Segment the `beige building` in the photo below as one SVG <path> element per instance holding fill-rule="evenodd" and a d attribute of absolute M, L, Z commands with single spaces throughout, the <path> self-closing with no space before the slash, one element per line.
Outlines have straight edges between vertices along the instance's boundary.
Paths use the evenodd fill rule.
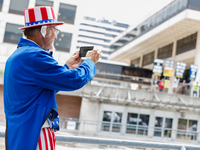
<path fill-rule="evenodd" d="M 200 52 L 200 45 L 199 41 L 200 39 L 199 35 L 200 27 L 200 20 L 199 16 L 200 12 L 198 0 L 175 0 L 167 6 L 142 22 L 138 25 L 130 27 L 127 31 L 122 34 L 112 41 L 112 53 L 108 59 L 112 60 L 129 63 L 130 65 L 137 66 L 144 68 L 153 69 L 153 62 L 155 58 L 166 60 L 172 60 L 176 63 L 177 62 L 184 62 L 187 64 L 186 69 L 186 74 L 189 74 L 190 65 L 193 64 L 200 66 L 200 60 L 199 62 Z M 199 75 L 200 68 L 197 75 L 196 81 L 199 81 Z M 186 77 L 185 75 L 185 79 L 188 80 Z"/>

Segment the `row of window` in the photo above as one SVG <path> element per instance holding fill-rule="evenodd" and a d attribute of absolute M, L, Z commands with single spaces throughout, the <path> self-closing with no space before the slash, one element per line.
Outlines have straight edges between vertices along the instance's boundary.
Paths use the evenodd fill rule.
<path fill-rule="evenodd" d="M 69 24 L 74 24 L 75 17 L 76 11 L 76 6 L 62 3 L 60 3 L 59 11 L 58 16 L 58 21 L 62 21 Z M 9 13 L 19 14 L 20 15 L 24 15 L 24 11 L 27 7 L 28 9 L 29 0 L 11 0 L 10 2 Z M 41 0 L 36 0 L 35 6 L 53 6 L 53 1 Z M 1 11 L 3 3 L 3 0 L 0 0 L 0 11 Z"/>
<path fill-rule="evenodd" d="M 197 34 L 198 33 L 194 33 L 194 34 L 188 36 L 177 41 L 176 51 L 176 55 L 183 53 L 196 48 Z M 160 48 L 158 48 L 158 51 L 157 58 L 161 59 L 165 59 L 171 57 L 172 57 L 173 47 L 173 43 L 170 44 Z M 155 51 L 154 51 L 147 54 L 143 55 L 143 61 L 142 65 L 144 66 L 153 63 L 155 54 Z M 131 61 L 131 63 L 132 66 L 136 66 L 140 64 L 139 63 L 140 59 L 138 58 L 135 59 Z"/>
<path fill-rule="evenodd" d="M 149 127 L 150 115 L 144 114 L 132 113 L 128 113 L 126 123 L 126 134 L 134 134 L 147 136 L 149 131 L 149 130 L 153 130 Z M 197 132 L 197 127 L 198 121 L 196 120 L 184 119 L 180 118 L 179 117 L 178 122 L 176 129 L 176 136 L 177 139 L 196 140 Z M 101 131 L 121 132 L 122 125 L 122 113 L 119 112 L 105 111 L 103 113 L 103 122 L 101 127 Z M 172 133 L 175 132 L 175 130 L 172 128 L 173 124 L 173 118 L 155 117 L 154 126 L 155 127 L 152 127 L 154 131 L 153 136 L 158 137 L 162 137 L 171 138 Z"/>
<path fill-rule="evenodd" d="M 126 77 L 116 76 L 117 75 L 134 76 L 139 77 L 151 78 L 152 74 L 152 71 L 148 69 L 138 68 L 127 66 L 112 64 L 110 64 L 99 62 L 96 64 L 97 76 L 97 77 L 101 77 L 106 78 L 118 80 L 123 80 L 127 81 L 127 79 Z M 112 76 L 113 75 L 115 76 Z"/>
<path fill-rule="evenodd" d="M 107 31 L 115 32 L 120 33 L 124 32 L 123 31 L 123 30 L 114 29 L 100 26 L 94 25 L 83 23 L 80 24 L 80 25 L 92 27 L 106 30 Z"/>
<path fill-rule="evenodd" d="M 6 26 L 4 37 L 3 43 L 4 42 L 5 42 L 17 44 L 20 38 L 22 38 L 23 34 L 22 33 L 18 28 L 22 26 L 20 25 L 19 25 L 7 23 Z M 70 50 L 71 45 L 72 35 L 71 33 L 61 32 L 60 33 L 58 36 L 57 41 L 56 39 L 54 46 L 55 44 L 55 48 L 59 51 L 69 52 Z"/>

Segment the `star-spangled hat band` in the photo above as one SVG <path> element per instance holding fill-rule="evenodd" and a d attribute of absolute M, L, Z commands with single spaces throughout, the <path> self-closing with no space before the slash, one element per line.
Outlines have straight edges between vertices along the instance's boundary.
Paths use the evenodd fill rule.
<path fill-rule="evenodd" d="M 28 8 L 24 10 L 24 16 L 25 26 L 18 29 L 23 30 L 29 28 L 41 26 L 48 25 L 61 25 L 65 23 L 63 22 L 57 22 L 57 19 L 55 17 L 54 11 L 52 7 L 50 6 L 42 6 L 40 7 Z"/>

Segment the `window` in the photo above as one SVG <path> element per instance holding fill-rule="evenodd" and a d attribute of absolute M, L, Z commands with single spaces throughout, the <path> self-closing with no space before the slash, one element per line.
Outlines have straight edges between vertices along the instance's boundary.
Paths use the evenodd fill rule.
<path fill-rule="evenodd" d="M 173 43 L 172 43 L 168 45 L 158 49 L 158 56 L 156 56 L 160 59 L 164 59 L 167 58 L 172 57 L 173 45 Z"/>
<path fill-rule="evenodd" d="M 114 112 L 113 117 L 113 123 L 112 128 L 112 132 L 120 132 L 121 128 L 121 127 L 122 113 L 116 112 Z"/>
<path fill-rule="evenodd" d="M 154 135 L 154 136 L 158 136 L 161 137 L 162 130 L 161 130 L 163 123 L 163 118 L 161 117 L 156 117 L 155 122 Z"/>
<path fill-rule="evenodd" d="M 11 0 L 10 2 L 9 13 L 19 14 L 20 15 L 24 15 L 24 11 L 27 7 L 28 9 L 28 6 L 29 0 L 23 1 L 25 0 Z"/>
<path fill-rule="evenodd" d="M 52 1 L 42 0 L 36 0 L 35 6 L 53 6 L 53 2 Z"/>
<path fill-rule="evenodd" d="M 131 61 L 131 66 L 138 67 L 139 67 L 140 63 L 140 57 Z"/>
<path fill-rule="evenodd" d="M 104 110 L 103 117 L 102 127 L 101 130 L 104 131 L 110 131 L 110 126 L 112 131 L 113 132 L 119 132 L 121 131 L 121 127 L 122 113 L 117 112 L 105 111 Z M 111 123 L 112 121 L 112 125 Z"/>
<path fill-rule="evenodd" d="M 75 17 L 76 11 L 76 6 L 64 4 L 60 3 L 60 6 L 58 16 L 58 21 L 64 21 L 66 23 L 70 24 L 74 24 Z"/>
<path fill-rule="evenodd" d="M 197 33 L 195 33 L 191 35 L 177 41 L 177 45 L 176 52 L 177 55 L 188 51 L 196 48 Z"/>
<path fill-rule="evenodd" d="M 178 121 L 178 125 L 177 130 L 178 128 L 177 135 L 177 140 L 196 140 L 197 134 L 198 136 L 197 129 L 197 121 L 195 120 L 179 119 Z"/>
<path fill-rule="evenodd" d="M 22 38 L 23 34 L 22 34 L 21 30 L 17 29 L 22 26 L 20 25 L 19 25 L 7 23 L 6 26 L 6 28 L 4 38 L 4 42 L 12 43 L 17 44 L 20 38 Z"/>
<path fill-rule="evenodd" d="M 3 1 L 4 0 L 0 0 L 0 11 L 2 11 Z"/>
<path fill-rule="evenodd" d="M 72 34 L 70 33 L 60 32 L 60 34 L 58 36 L 57 40 L 55 42 L 55 48 L 59 51 L 69 52 L 71 47 Z"/>
<path fill-rule="evenodd" d="M 164 130 L 164 137 L 166 137 L 171 138 L 172 130 L 173 119 L 169 118 L 167 118 L 165 119 Z"/>
<path fill-rule="evenodd" d="M 152 52 L 151 52 L 145 55 L 143 55 L 143 66 L 153 63 L 154 59 L 154 55 L 155 51 L 154 51 Z"/>
<path fill-rule="evenodd" d="M 171 138 L 172 129 L 172 125 L 173 119 L 169 118 L 165 118 L 165 119 L 162 117 L 156 117 L 155 119 L 154 132 L 154 136 L 158 137 L 162 137 Z"/>
<path fill-rule="evenodd" d="M 126 129 L 126 133 L 133 134 L 143 135 L 147 135 L 148 133 L 149 117 L 149 115 L 142 114 L 132 113 L 128 113 L 127 122 Z"/>
<path fill-rule="evenodd" d="M 189 9 L 200 10 L 200 4 L 198 0 L 191 0 L 189 1 L 188 2 L 188 7 Z M 187 0 L 185 3 L 185 7 L 187 4 Z"/>
<path fill-rule="evenodd" d="M 112 113 L 111 111 L 104 111 L 103 116 L 103 118 L 102 129 L 100 130 L 105 131 L 109 131 L 110 129 L 110 125 Z"/>

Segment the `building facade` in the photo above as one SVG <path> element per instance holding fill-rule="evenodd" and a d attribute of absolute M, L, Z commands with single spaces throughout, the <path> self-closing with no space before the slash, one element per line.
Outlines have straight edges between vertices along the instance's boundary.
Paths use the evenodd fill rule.
<path fill-rule="evenodd" d="M 108 59 L 118 61 L 129 63 L 131 65 L 140 67 L 145 68 L 153 69 L 153 63 L 155 58 L 166 60 L 172 60 L 176 63 L 177 62 L 183 62 L 187 64 L 186 69 L 186 74 L 184 79 L 188 81 L 188 76 L 191 63 L 200 67 L 199 56 L 199 28 L 200 30 L 199 21 L 199 12 L 200 14 L 199 1 L 197 0 L 175 0 L 166 6 L 162 9 L 139 24 L 129 28 L 127 33 L 123 33 L 113 40 L 111 46 L 111 50 L 112 52 Z M 199 70 L 195 81 L 199 82 Z"/>
<path fill-rule="evenodd" d="M 129 27 L 129 25 L 128 24 L 120 23 L 114 20 L 110 20 L 103 18 L 99 19 L 92 17 L 84 16 L 80 22 L 79 30 L 78 35 L 77 47 L 79 50 L 79 47 L 84 46 L 97 46 L 101 51 L 102 49 L 102 55 L 101 59 L 103 59 L 107 60 L 108 57 L 110 53 L 110 45 L 111 41 Z"/>
<path fill-rule="evenodd" d="M 82 16 L 77 1 L 71 0 L 48 1 L 46 0 L 5 0 L 0 2 L 0 61 L 2 70 L 7 59 L 16 48 L 18 41 L 22 34 L 18 27 L 23 26 L 23 10 L 28 7 L 33 7 L 41 5 L 49 5 L 54 7 L 56 15 L 59 21 L 65 21 L 64 25 L 60 27 L 61 32 L 55 44 L 56 50 L 54 54 L 55 59 L 61 64 L 65 64 L 65 62 L 72 52 L 83 45 L 100 44 L 103 51 L 103 58 L 127 63 L 134 66 L 152 69 L 153 65 L 152 60 L 155 58 L 169 59 L 177 61 L 182 61 L 188 64 L 194 63 L 200 66 L 198 59 L 199 53 L 199 16 L 199 8 L 195 0 L 176 0 L 140 25 L 135 27 L 130 27 L 127 31 L 122 33 L 113 40 L 107 34 L 116 35 L 111 31 L 105 29 L 121 30 L 122 27 L 111 28 L 107 24 L 100 26 L 98 22 L 87 20 L 84 22 L 80 21 Z M 74 92 L 60 92 L 56 95 L 60 117 L 60 124 L 63 130 L 69 132 L 69 130 L 76 134 L 99 136 L 147 141 L 148 140 L 162 142 L 179 142 L 195 144 L 200 144 L 200 117 L 199 119 L 200 107 L 199 98 L 193 98 L 183 95 L 143 91 L 141 90 L 131 90 L 130 88 L 112 87 L 107 85 L 103 86 L 89 84 L 83 88 Z M 151 77 L 141 78 L 132 78 L 127 73 L 134 69 L 114 64 L 104 64 L 97 69 L 99 74 L 94 78 L 97 80 L 122 83 L 141 82 L 149 82 Z M 0 108 L 3 115 L 3 71 L 0 75 Z M 102 29 L 102 37 L 98 36 L 92 32 L 88 34 L 92 29 L 96 30 L 96 28 L 100 28 L 98 32 Z M 109 42 L 113 43 L 111 49 L 107 47 Z M 141 76 L 137 70 L 132 72 L 132 74 L 136 73 Z M 85 43 L 91 38 L 94 38 L 89 43 Z M 120 76 L 123 73 L 129 76 Z M 150 74 L 149 70 L 147 70 L 147 74 Z M 105 73 L 110 76 L 104 76 Z M 112 54 L 108 55 L 111 50 Z"/>

